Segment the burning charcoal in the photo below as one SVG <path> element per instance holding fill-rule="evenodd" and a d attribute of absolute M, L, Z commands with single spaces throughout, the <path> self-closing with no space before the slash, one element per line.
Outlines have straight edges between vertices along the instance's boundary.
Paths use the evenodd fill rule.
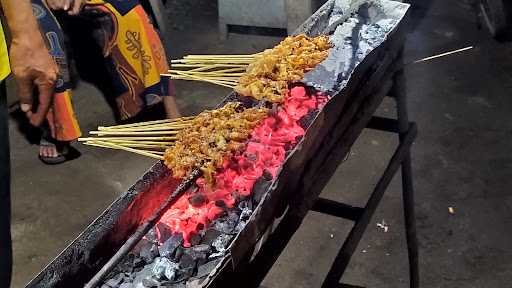
<path fill-rule="evenodd" d="M 159 236 L 159 240 L 161 241 L 165 241 L 165 240 L 170 238 L 173 234 L 172 229 L 168 226 L 166 224 L 159 222 L 156 226 L 157 231 L 158 229 Z"/>
<path fill-rule="evenodd" d="M 190 204 L 194 207 L 201 207 L 207 200 L 205 196 L 201 194 L 195 194 L 188 198 Z"/>
<path fill-rule="evenodd" d="M 159 251 L 161 256 L 171 258 L 174 254 L 176 250 L 183 242 L 184 241 L 182 233 L 177 233 L 173 235 L 168 239 L 159 247 Z"/>
<path fill-rule="evenodd" d="M 214 240 L 222 234 L 220 231 L 213 229 L 209 229 L 207 230 L 206 230 L 205 234 L 203 237 L 201 244 L 203 244 L 211 246 Z"/>
<path fill-rule="evenodd" d="M 133 287 L 131 283 L 123 283 L 118 287 L 121 288 L 131 288 Z"/>
<path fill-rule="evenodd" d="M 212 245 L 215 250 L 219 252 L 224 252 L 230 241 L 233 235 L 223 234 L 213 241 Z"/>
<path fill-rule="evenodd" d="M 246 156 L 248 160 L 252 161 L 254 161 L 252 162 L 257 161 L 258 158 L 257 158 L 256 154 L 250 153 L 245 153 Z"/>
<path fill-rule="evenodd" d="M 210 274 L 213 269 L 217 266 L 220 261 L 220 259 L 216 259 L 216 260 L 211 261 L 204 264 L 198 267 L 198 269 L 196 277 L 200 278 L 206 276 Z"/>

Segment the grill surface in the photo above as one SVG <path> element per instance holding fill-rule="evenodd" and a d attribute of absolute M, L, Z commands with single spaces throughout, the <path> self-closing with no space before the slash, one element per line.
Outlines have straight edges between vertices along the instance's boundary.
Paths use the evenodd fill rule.
<path fill-rule="evenodd" d="M 409 5 L 391 1 L 383 0 L 370 5 L 363 5 L 356 14 L 339 26 L 333 37 L 339 45 L 333 49 L 331 56 L 314 71 L 306 76 L 305 82 L 334 96 L 325 107 L 314 119 L 305 136 L 288 157 L 277 177 L 267 190 L 244 230 L 239 233 L 233 241 L 226 255 L 202 285 L 204 287 L 218 287 L 238 264 L 246 261 L 260 238 L 291 203 L 295 208 L 294 213 L 307 213 L 325 183 L 313 180 L 316 173 L 328 159 L 329 143 L 333 143 L 341 137 L 343 130 L 351 124 L 358 110 L 366 105 L 371 106 L 380 103 L 380 99 L 366 99 L 380 84 L 385 83 L 388 77 L 387 71 L 398 54 L 403 43 L 402 21 L 406 14 Z M 124 194 L 118 199 L 33 280 L 26 287 L 81 287 L 101 268 L 123 243 L 158 207 L 180 183 L 171 178 L 167 169 L 162 163 L 158 162 Z M 328 2 L 300 27 L 297 33 L 305 33 L 313 36 L 325 31 L 329 24 L 329 20 L 336 16 L 337 1 Z M 232 92 L 220 105 L 227 102 L 237 100 L 237 96 Z M 362 31 L 363 24 L 383 28 Z"/>

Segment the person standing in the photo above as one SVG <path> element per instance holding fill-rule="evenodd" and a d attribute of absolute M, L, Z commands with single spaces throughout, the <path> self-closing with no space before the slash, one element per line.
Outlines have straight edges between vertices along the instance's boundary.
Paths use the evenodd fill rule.
<path fill-rule="evenodd" d="M 8 125 L 8 115 L 5 91 L 5 79 L 12 71 L 15 77 L 17 89 L 17 95 L 20 101 L 20 106 L 32 125 L 37 126 L 41 125 L 47 114 L 52 100 L 54 84 L 57 78 L 58 68 L 48 52 L 38 28 L 36 20 L 32 12 L 32 7 L 29 0 L 0 0 L 1 7 L 5 15 L 12 39 L 10 47 L 10 66 L 2 25 L 0 24 L 0 135 L 0 287 L 5 288 L 10 286 L 12 270 L 12 253 L 10 227 L 10 171 Z M 38 108 L 33 107 L 33 93 L 34 89 L 38 90 Z"/>
<path fill-rule="evenodd" d="M 45 164 L 59 164 L 75 158 L 80 154 L 69 143 L 82 136 L 72 103 L 73 74 L 70 63 L 75 60 L 77 69 L 85 74 L 95 74 L 89 80 L 102 90 L 115 112 L 117 120 L 122 121 L 133 119 L 145 109 L 163 101 L 168 118 L 176 118 L 180 116 L 174 98 L 174 93 L 171 80 L 167 77 L 162 77 L 161 73 L 167 73 L 169 67 L 166 54 L 159 36 L 145 11 L 138 0 L 32 0 L 33 9 L 49 51 L 61 71 L 56 84 L 53 103 L 47 116 L 40 145 L 39 157 Z"/>

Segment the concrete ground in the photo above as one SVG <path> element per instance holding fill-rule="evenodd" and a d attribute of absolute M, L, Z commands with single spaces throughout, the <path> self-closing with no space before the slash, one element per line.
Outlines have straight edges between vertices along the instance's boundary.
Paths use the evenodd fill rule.
<path fill-rule="evenodd" d="M 420 135 L 413 149 L 413 171 L 415 179 L 417 219 L 420 248 L 421 281 L 423 287 L 511 287 L 512 272 L 512 197 L 509 192 L 512 182 L 512 124 L 510 113 L 512 106 L 512 45 L 496 43 L 482 30 L 478 30 L 474 14 L 468 0 L 443 1 L 433 0 L 431 7 L 420 7 L 426 14 L 408 39 L 405 49 L 406 60 L 412 60 L 471 45 L 476 46 L 472 51 L 422 64 L 410 65 L 406 70 L 410 117 L 419 124 Z M 14 287 L 22 287 L 90 223 L 110 203 L 131 185 L 154 161 L 134 155 L 76 145 L 84 154 L 79 160 L 53 167 L 42 165 L 37 158 L 38 147 L 29 144 L 19 131 L 14 120 L 10 122 L 13 166 L 13 195 Z M 407 268 L 399 177 L 395 178 L 383 200 L 344 277 L 343 282 L 371 287 L 407 287 Z M 264 287 L 318 287 L 350 227 L 349 222 L 311 213 L 264 282 Z M 168 2 L 170 53 L 174 58 L 191 53 L 250 53 L 274 45 L 280 38 L 256 36 L 233 35 L 226 41 L 218 41 L 215 1 L 204 0 L 182 1 L 173 0 Z M 325 190 L 323 196 L 353 204 L 362 205 L 386 164 L 397 141 L 393 136 L 378 132 L 366 131 L 354 146 L 348 161 L 342 165 Z M 91 84 L 81 83 L 76 92 L 75 103 L 83 132 L 94 129 L 99 125 L 112 124 L 114 120 L 100 93 Z M 204 84 L 178 82 L 178 103 L 184 114 L 191 115 L 216 104 L 229 90 Z M 381 115 L 394 113 L 393 103 L 386 101 L 380 110 Z M 384 223 L 390 229 L 386 232 L 376 226 Z M 448 207 L 453 207 L 454 214 L 448 213 Z"/>

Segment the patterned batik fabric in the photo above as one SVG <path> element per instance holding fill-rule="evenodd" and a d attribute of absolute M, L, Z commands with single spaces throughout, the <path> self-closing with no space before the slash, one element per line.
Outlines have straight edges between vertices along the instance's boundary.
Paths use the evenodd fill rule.
<path fill-rule="evenodd" d="M 113 97 L 119 120 L 125 120 L 134 116 L 146 107 L 161 102 L 161 97 L 170 95 L 171 83 L 167 78 L 162 78 L 159 74 L 167 72 L 168 68 L 166 57 L 160 38 L 142 7 L 137 1 L 104 1 L 92 0 L 86 1 L 82 10 L 78 16 L 62 16 L 66 13 L 52 12 L 42 0 L 32 0 L 33 10 L 46 41 L 49 50 L 59 67 L 60 73 L 55 89 L 54 101 L 47 118 L 51 129 L 52 137 L 60 141 L 70 141 L 80 137 L 81 133 L 72 105 L 72 85 L 70 69 L 70 51 L 67 41 L 73 41 L 77 36 L 69 37 L 67 26 L 71 17 L 77 17 L 87 21 L 87 30 L 81 33 L 91 33 L 87 39 L 92 39 L 101 51 L 101 55 L 92 53 L 89 55 L 75 55 L 87 60 L 87 57 L 102 57 L 101 61 L 90 61 L 103 64 L 102 71 L 108 71 L 107 79 L 101 81 L 107 81 L 110 88 L 108 97 Z M 81 37 L 80 31 L 73 31 Z M 79 51 L 84 54 L 88 51 Z"/>

